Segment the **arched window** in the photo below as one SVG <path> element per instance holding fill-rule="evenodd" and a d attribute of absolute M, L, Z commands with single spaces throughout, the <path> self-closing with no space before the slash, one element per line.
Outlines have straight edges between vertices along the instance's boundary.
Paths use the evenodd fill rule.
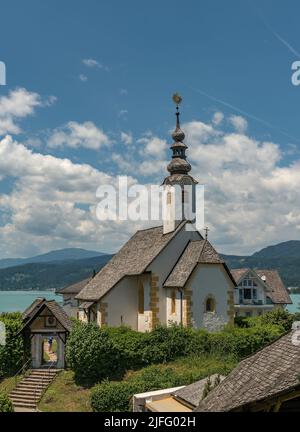
<path fill-rule="evenodd" d="M 176 291 L 174 288 L 171 293 L 171 314 L 175 314 L 176 312 Z"/>
<path fill-rule="evenodd" d="M 142 283 L 139 284 L 138 293 L 138 310 L 139 314 L 144 314 L 144 288 Z"/>
<path fill-rule="evenodd" d="M 216 306 L 215 299 L 212 297 L 208 297 L 206 300 L 205 308 L 206 312 L 215 312 Z"/>

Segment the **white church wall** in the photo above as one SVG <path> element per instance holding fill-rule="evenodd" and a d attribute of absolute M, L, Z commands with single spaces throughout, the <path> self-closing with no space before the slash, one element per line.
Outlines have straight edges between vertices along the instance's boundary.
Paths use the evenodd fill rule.
<path fill-rule="evenodd" d="M 181 307 L 182 309 L 181 302 L 181 298 L 180 293 L 178 289 L 175 290 L 171 288 L 167 288 L 166 291 L 167 296 L 166 300 L 167 316 L 167 323 L 168 325 L 173 324 L 180 324 L 181 322 Z M 176 298 L 175 299 L 175 312 L 172 311 L 172 303 L 173 291 L 175 291 Z"/>
<path fill-rule="evenodd" d="M 168 324 L 167 307 L 167 289 L 163 287 L 163 284 L 183 252 L 186 246 L 190 240 L 197 240 L 201 239 L 200 234 L 196 231 L 187 231 L 183 228 L 170 242 L 166 247 L 153 262 L 148 269 L 156 275 L 157 275 L 159 279 L 158 283 L 159 291 L 159 314 L 158 314 L 160 323 L 164 324 Z"/>
<path fill-rule="evenodd" d="M 138 327 L 138 281 L 138 277 L 125 277 L 111 290 L 100 300 L 107 304 L 106 311 L 107 315 L 106 320 L 106 324 L 110 326 L 115 326 L 126 325 L 137 331 Z"/>
<path fill-rule="evenodd" d="M 211 331 L 218 331 L 225 324 L 229 321 L 228 291 L 233 290 L 233 285 L 222 265 L 218 264 L 199 264 L 187 284 L 185 289 L 192 291 L 192 324 L 197 328 L 206 328 Z M 215 313 L 206 313 L 206 301 L 208 297 L 212 297 L 215 301 L 216 307 Z"/>

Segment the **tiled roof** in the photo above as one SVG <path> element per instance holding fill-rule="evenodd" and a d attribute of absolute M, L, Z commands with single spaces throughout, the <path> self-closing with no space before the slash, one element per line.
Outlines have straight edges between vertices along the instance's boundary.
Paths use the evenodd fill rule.
<path fill-rule="evenodd" d="M 221 264 L 225 265 L 224 260 L 220 257 L 208 240 L 198 240 L 196 241 L 191 241 L 187 246 L 177 263 L 164 284 L 165 287 L 172 287 L 183 288 L 191 275 L 194 269 L 198 263 L 207 264 Z M 232 277 L 228 270 L 226 266 L 225 267 L 228 272 L 230 277 Z"/>
<path fill-rule="evenodd" d="M 197 407 L 201 401 L 203 397 L 203 392 L 205 388 L 206 384 L 208 380 L 208 377 L 205 378 L 183 388 L 173 393 L 173 396 L 178 400 L 188 404 L 193 408 Z M 213 386 L 218 376 L 219 375 L 215 374 L 209 377 Z M 220 383 L 226 378 L 224 376 L 220 376 Z"/>
<path fill-rule="evenodd" d="M 50 300 L 48 301 L 44 298 L 38 298 L 26 309 L 22 316 L 24 323 L 25 328 L 39 313 L 44 307 L 48 307 L 48 308 L 60 323 L 66 330 L 70 331 L 72 327 L 72 322 L 62 307 L 54 300 Z"/>
<path fill-rule="evenodd" d="M 270 290 L 266 293 L 270 298 L 274 304 L 292 304 L 292 301 L 286 288 L 284 285 L 282 280 L 277 270 L 268 270 L 257 269 L 253 270 L 259 278 L 265 277 L 265 281 L 263 281 Z M 248 268 L 241 269 L 236 269 L 230 270 L 237 284 L 245 274 L 251 270 Z"/>
<path fill-rule="evenodd" d="M 241 362 L 216 389 L 212 390 L 209 394 L 200 404 L 196 411 L 230 411 L 255 402 L 275 397 L 281 393 L 289 392 L 300 385 L 299 377 L 300 373 L 300 346 L 293 345 L 292 338 L 294 331 L 292 331 L 282 337 Z"/>
<path fill-rule="evenodd" d="M 29 319 L 30 317 L 40 309 L 40 307 L 45 300 L 44 298 L 38 298 L 27 308 L 26 308 L 22 315 L 22 319 L 25 320 Z"/>
<path fill-rule="evenodd" d="M 167 234 L 163 234 L 163 228 L 159 227 L 138 231 L 100 271 L 75 298 L 88 301 L 97 301 L 120 281 L 123 277 L 128 276 L 138 275 L 143 273 L 151 263 L 184 226 L 187 223 L 184 221 L 179 225 L 175 231 Z"/>
<path fill-rule="evenodd" d="M 83 280 L 68 286 L 63 288 L 57 292 L 60 294 L 77 294 L 87 285 L 91 278 L 87 278 Z"/>
<path fill-rule="evenodd" d="M 266 283 L 271 289 L 269 295 L 273 303 L 280 304 L 292 304 L 292 301 L 286 288 L 284 285 L 282 280 L 277 270 L 255 270 L 259 277 L 266 276 Z"/>
<path fill-rule="evenodd" d="M 45 306 L 49 308 L 49 309 L 60 323 L 66 330 L 70 331 L 72 327 L 72 322 L 68 316 L 65 311 L 56 301 L 52 300 L 51 301 L 47 301 L 45 302 Z"/>

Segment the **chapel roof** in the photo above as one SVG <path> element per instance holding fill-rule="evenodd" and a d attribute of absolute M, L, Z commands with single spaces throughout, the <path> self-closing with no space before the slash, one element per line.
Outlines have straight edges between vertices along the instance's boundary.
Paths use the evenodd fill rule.
<path fill-rule="evenodd" d="M 104 267 L 97 274 L 83 289 L 75 298 L 88 301 L 97 301 L 126 276 L 132 276 L 139 275 L 145 272 L 147 268 L 151 263 L 177 234 L 185 225 L 188 221 L 183 221 L 178 226 L 176 230 L 167 234 L 163 234 L 163 227 L 156 227 L 144 230 L 137 231 L 136 233 Z"/>
<path fill-rule="evenodd" d="M 300 376 L 300 345 L 293 343 L 293 338 L 294 330 L 290 332 L 278 339 L 276 341 L 243 360 L 238 365 L 218 387 L 212 390 L 206 398 L 201 402 L 196 410 L 203 412 L 207 411 L 214 412 L 218 412 L 231 411 L 253 403 L 261 402 L 267 399 L 275 398 L 281 394 L 289 392 L 300 387 L 299 374 Z"/>
<path fill-rule="evenodd" d="M 184 251 L 177 263 L 168 277 L 164 284 L 165 287 L 172 287 L 183 288 L 191 275 L 197 264 L 223 264 L 229 276 L 235 285 L 235 282 L 232 277 L 224 261 L 213 247 L 208 240 L 201 239 L 203 240 L 190 241 Z"/>
<path fill-rule="evenodd" d="M 55 317 L 66 330 L 70 331 L 72 327 L 72 322 L 62 307 L 54 300 L 47 300 L 44 298 L 38 298 L 25 310 L 22 316 L 25 328 L 46 306 L 50 310 Z"/>
<path fill-rule="evenodd" d="M 238 284 L 245 275 L 250 271 L 254 271 L 257 275 L 265 284 L 269 289 L 267 294 L 270 298 L 274 304 L 292 304 L 292 301 L 288 292 L 277 270 L 269 270 L 259 269 L 251 270 L 248 268 L 244 268 L 240 269 L 236 269 L 230 270 L 237 284 Z"/>
<path fill-rule="evenodd" d="M 89 278 L 85 278 L 85 279 L 75 283 L 71 285 L 69 285 L 63 288 L 58 291 L 58 294 L 78 294 L 88 283 L 91 280 L 90 276 Z"/>

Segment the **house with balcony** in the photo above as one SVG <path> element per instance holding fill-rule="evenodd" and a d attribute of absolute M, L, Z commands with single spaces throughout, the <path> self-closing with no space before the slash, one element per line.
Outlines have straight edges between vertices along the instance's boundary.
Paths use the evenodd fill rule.
<path fill-rule="evenodd" d="M 241 316 L 248 317 L 261 315 L 274 309 L 275 308 L 285 308 L 288 304 L 292 304 L 292 302 L 288 292 L 277 270 L 255 270 L 247 268 L 231 270 L 231 274 L 236 282 L 236 286 L 234 296 L 236 316 Z"/>

